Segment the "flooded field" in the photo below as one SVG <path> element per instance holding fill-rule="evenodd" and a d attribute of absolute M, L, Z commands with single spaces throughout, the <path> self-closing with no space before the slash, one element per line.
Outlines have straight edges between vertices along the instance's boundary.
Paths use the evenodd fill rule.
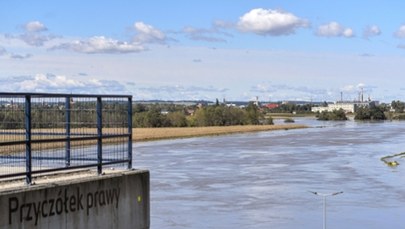
<path fill-rule="evenodd" d="M 345 193 L 327 198 L 327 227 L 351 229 L 366 228 L 402 228 L 405 224 L 405 159 L 395 158 L 401 164 L 396 167 L 388 167 L 380 158 L 405 151 L 405 122 L 358 123 L 353 121 L 343 122 L 320 122 L 304 118 L 295 121 L 314 127 L 306 129 L 267 132 L 148 142 L 134 144 L 134 167 L 150 169 L 151 175 L 151 228 L 267 228 L 280 228 L 284 229 L 303 228 L 322 228 L 323 212 L 322 198 L 309 192 L 314 191 L 327 193 L 341 190 Z"/>

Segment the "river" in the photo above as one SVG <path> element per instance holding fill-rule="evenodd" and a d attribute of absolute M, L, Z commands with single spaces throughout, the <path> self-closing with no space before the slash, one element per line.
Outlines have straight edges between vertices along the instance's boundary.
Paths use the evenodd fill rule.
<path fill-rule="evenodd" d="M 301 117 L 295 122 L 309 125 L 311 128 L 294 130 L 252 133 L 135 143 L 134 148 L 134 167 L 150 169 L 151 175 L 151 229 L 172 228 L 225 228 L 268 229 L 323 228 L 323 206 L 322 197 L 314 195 L 308 191 L 327 193 L 343 191 L 343 194 L 327 197 L 327 228 L 358 229 L 405 228 L 405 160 L 400 158 L 395 159 L 401 164 L 396 167 L 389 167 L 380 160 L 381 157 L 405 151 L 405 122 L 389 122 L 367 123 L 350 121 L 344 122 L 323 122 Z"/>

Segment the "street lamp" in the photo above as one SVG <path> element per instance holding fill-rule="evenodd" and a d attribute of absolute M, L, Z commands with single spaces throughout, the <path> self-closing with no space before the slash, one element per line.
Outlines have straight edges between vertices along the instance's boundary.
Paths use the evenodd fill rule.
<path fill-rule="evenodd" d="M 322 193 L 310 191 L 308 191 L 316 195 L 323 197 L 323 229 L 326 229 L 326 197 L 329 196 L 335 196 L 343 193 L 343 191 L 331 193 Z"/>

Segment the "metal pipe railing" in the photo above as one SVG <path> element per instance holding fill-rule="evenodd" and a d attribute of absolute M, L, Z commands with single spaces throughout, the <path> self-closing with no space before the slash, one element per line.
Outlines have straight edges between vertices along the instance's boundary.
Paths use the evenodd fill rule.
<path fill-rule="evenodd" d="M 32 183 L 32 175 L 44 172 L 65 170 L 88 167 L 97 167 L 97 173 L 102 174 L 103 165 L 110 165 L 126 163 L 128 169 L 132 169 L 132 96 L 126 95 L 94 95 L 72 94 L 28 93 L 0 93 L 0 167 L 4 167 L 0 171 L 0 178 L 6 178 L 25 175 L 27 185 Z M 23 162 L 25 173 L 18 169 Z"/>

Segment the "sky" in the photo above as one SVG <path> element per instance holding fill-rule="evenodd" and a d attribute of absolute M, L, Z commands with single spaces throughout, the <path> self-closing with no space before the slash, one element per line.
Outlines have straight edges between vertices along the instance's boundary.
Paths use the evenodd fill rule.
<path fill-rule="evenodd" d="M 134 96 L 134 100 L 205 100 L 250 101 L 258 96 L 261 101 L 305 100 L 310 101 L 328 101 L 357 99 L 362 89 L 366 98 L 387 102 L 394 100 L 405 100 L 405 6 L 405 1 L 390 0 L 384 1 L 371 0 L 341 1 L 246 0 L 196 1 L 182 0 L 162 1 L 152 0 L 144 1 L 124 0 L 48 1 L 0 0 L 0 92 L 86 93 L 95 94 L 129 94 Z"/>

